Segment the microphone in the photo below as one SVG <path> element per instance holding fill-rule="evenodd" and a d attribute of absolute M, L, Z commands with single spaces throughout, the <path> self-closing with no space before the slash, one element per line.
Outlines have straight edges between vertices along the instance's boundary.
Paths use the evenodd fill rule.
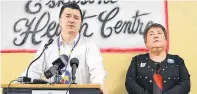
<path fill-rule="evenodd" d="M 76 79 L 75 75 L 76 73 L 76 69 L 77 69 L 79 64 L 79 60 L 76 58 L 72 58 L 70 61 L 70 65 L 72 68 L 72 80 L 68 87 L 66 94 L 67 94 L 70 88 L 71 84 L 76 84 L 78 83 L 75 83 L 75 79 Z"/>
<path fill-rule="evenodd" d="M 70 62 L 70 66 L 72 67 L 72 84 L 76 84 L 75 82 L 76 76 L 75 78 L 76 70 L 77 69 L 79 64 L 79 60 L 76 58 L 72 58 Z"/>
<path fill-rule="evenodd" d="M 19 77 L 19 80 L 17 81 L 21 82 L 30 83 L 31 82 L 31 78 L 28 77 L 28 74 L 30 66 L 37 60 L 40 58 L 43 53 L 53 41 L 53 39 L 51 37 L 48 41 L 47 45 L 46 43 L 40 55 L 30 63 L 28 67 L 26 72 L 26 76 L 24 77 Z"/>
<path fill-rule="evenodd" d="M 34 79 L 33 82 L 33 84 L 47 84 L 48 82 L 44 80 L 40 79 Z"/>
<path fill-rule="evenodd" d="M 31 81 L 31 78 L 25 77 L 20 77 L 16 80 L 19 82 L 31 82 L 28 84 L 47 84 L 48 82 L 44 80 L 40 79 L 33 79 L 33 81 Z"/>
<path fill-rule="evenodd" d="M 66 66 L 64 65 L 68 63 L 68 56 L 64 54 L 63 55 L 59 55 L 61 56 L 52 63 L 54 65 L 52 66 L 48 69 L 48 70 L 44 72 L 45 77 L 48 79 L 55 75 L 57 73 L 64 67 Z"/>
<path fill-rule="evenodd" d="M 44 47 L 46 48 L 54 41 L 51 37 L 48 41 L 47 45 L 46 43 Z"/>

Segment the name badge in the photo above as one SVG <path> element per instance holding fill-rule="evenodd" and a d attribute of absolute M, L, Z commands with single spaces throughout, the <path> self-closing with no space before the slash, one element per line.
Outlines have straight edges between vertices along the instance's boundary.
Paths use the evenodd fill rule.
<path fill-rule="evenodd" d="M 140 67 L 145 67 L 146 63 L 142 63 L 141 62 Z"/>
<path fill-rule="evenodd" d="M 173 59 L 169 59 L 168 58 L 167 63 L 172 64 L 174 63 L 174 60 Z"/>

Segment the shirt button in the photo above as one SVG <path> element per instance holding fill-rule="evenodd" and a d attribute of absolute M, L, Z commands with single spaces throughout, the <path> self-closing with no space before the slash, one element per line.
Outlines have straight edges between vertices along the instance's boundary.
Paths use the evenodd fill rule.
<path fill-rule="evenodd" d="M 148 81 L 151 83 L 152 83 L 152 80 Z"/>
<path fill-rule="evenodd" d="M 170 77 L 167 78 L 170 79 Z"/>

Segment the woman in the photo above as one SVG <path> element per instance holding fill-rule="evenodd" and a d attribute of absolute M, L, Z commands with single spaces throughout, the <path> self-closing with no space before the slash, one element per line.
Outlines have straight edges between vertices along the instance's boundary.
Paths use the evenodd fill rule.
<path fill-rule="evenodd" d="M 188 94 L 190 91 L 190 76 L 182 58 L 177 55 L 173 55 L 166 53 L 167 41 L 167 34 L 165 29 L 162 25 L 155 23 L 146 28 L 144 32 L 144 40 L 145 44 L 148 49 L 148 53 L 146 54 L 138 55 L 132 58 L 131 64 L 127 72 L 125 85 L 126 89 L 129 94 L 159 94 L 157 90 L 161 91 L 161 94 Z"/>

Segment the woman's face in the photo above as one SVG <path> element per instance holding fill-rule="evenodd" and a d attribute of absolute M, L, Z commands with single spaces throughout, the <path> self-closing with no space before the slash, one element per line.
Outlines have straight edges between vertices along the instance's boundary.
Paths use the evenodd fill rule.
<path fill-rule="evenodd" d="M 164 32 L 161 28 L 157 27 L 153 27 L 151 28 L 150 28 L 149 32 L 148 30 L 146 37 L 147 35 L 146 41 L 146 45 L 148 49 L 155 48 L 163 47 L 162 48 L 164 47 L 164 49 L 167 45 L 167 41 L 165 37 Z"/>

